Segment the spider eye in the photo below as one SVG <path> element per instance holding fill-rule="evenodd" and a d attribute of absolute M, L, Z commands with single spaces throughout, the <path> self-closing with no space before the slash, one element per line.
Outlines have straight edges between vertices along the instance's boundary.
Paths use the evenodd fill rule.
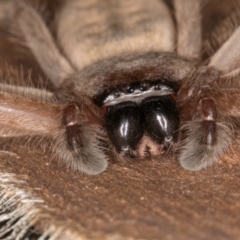
<path fill-rule="evenodd" d="M 106 122 L 106 127 L 110 139 L 114 145 L 117 151 L 122 151 L 126 152 L 132 149 L 136 149 L 137 146 L 143 135 L 143 130 L 141 126 L 141 113 L 139 108 L 136 103 L 132 102 L 124 102 L 112 106 L 108 106 L 108 112 L 105 118 Z"/>
<path fill-rule="evenodd" d="M 145 91 L 149 89 L 150 85 L 148 82 L 144 82 L 140 84 L 140 91 Z"/>
<path fill-rule="evenodd" d="M 147 98 L 142 101 L 141 108 L 143 115 L 143 124 L 144 128 L 147 133 L 153 140 L 159 144 L 166 143 L 174 141 L 174 143 L 177 139 L 178 134 L 177 130 L 179 129 L 179 116 L 177 108 L 175 104 L 170 95 L 158 97 L 151 97 Z"/>
<path fill-rule="evenodd" d="M 126 90 L 128 94 L 129 93 L 133 93 L 135 89 L 134 86 L 130 86 L 132 85 L 128 86 Z"/>
<path fill-rule="evenodd" d="M 154 89 L 157 90 L 161 90 L 162 88 L 162 84 L 158 83 L 156 83 Z"/>

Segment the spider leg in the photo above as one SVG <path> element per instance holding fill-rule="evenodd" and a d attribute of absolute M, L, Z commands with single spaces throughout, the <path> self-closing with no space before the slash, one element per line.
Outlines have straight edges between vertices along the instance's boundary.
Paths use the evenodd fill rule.
<path fill-rule="evenodd" d="M 186 57 L 190 59 L 194 59 L 199 60 L 201 55 L 202 41 L 201 18 L 201 14 L 200 10 L 201 7 L 200 2 L 202 1 L 197 0 L 191 1 L 193 0 L 175 0 L 174 3 L 176 15 L 178 33 L 177 46 L 177 53 L 182 56 Z"/>
<path fill-rule="evenodd" d="M 231 36 L 222 46 L 212 57 L 208 66 L 208 68 L 216 69 L 217 70 L 221 73 L 221 77 L 224 78 L 229 78 L 237 76 L 239 76 L 240 72 L 240 44 L 239 40 L 240 36 L 240 27 L 238 27 L 233 33 Z"/>
<path fill-rule="evenodd" d="M 65 161 L 68 166 L 77 171 L 89 174 L 97 174 L 105 170 L 107 166 L 107 159 L 101 146 L 102 144 L 102 139 L 100 135 L 100 131 L 102 123 L 101 119 L 91 112 L 85 105 L 73 102 L 69 103 L 67 106 L 44 102 L 4 92 L 0 92 L 0 137 L 26 137 L 30 138 L 34 136 L 39 136 L 50 140 L 53 151 L 60 158 Z"/>
<path fill-rule="evenodd" d="M 231 88 L 233 89 L 212 89 L 206 90 L 204 91 L 207 96 L 213 98 L 216 103 L 217 107 L 218 115 L 223 117 L 225 118 L 229 117 L 235 119 L 236 122 L 238 118 L 239 120 L 240 118 L 240 108 L 239 104 L 240 100 L 240 93 L 239 89 L 235 88 Z"/>
<path fill-rule="evenodd" d="M 239 41 L 240 35 L 240 27 L 236 26 L 236 22 L 239 22 L 239 14 L 235 14 L 238 12 L 233 12 L 235 13 L 229 17 L 226 21 L 225 20 L 220 28 L 216 29 L 220 32 L 213 33 L 216 39 L 225 39 L 226 37 L 225 35 L 229 36 L 228 39 L 223 42 L 221 46 L 214 54 L 211 58 L 209 63 L 207 67 L 203 72 L 207 73 L 206 77 L 204 76 L 203 78 L 207 79 L 207 83 L 210 85 L 215 84 L 215 86 L 225 88 L 235 88 L 233 87 L 239 88 L 240 64 L 240 45 Z"/>
<path fill-rule="evenodd" d="M 208 87 L 214 89 L 225 89 L 229 90 L 239 88 L 240 66 L 240 44 L 239 40 L 240 36 L 240 27 L 236 27 L 233 31 L 232 35 L 228 38 L 211 58 L 209 63 L 206 67 L 205 65 L 199 67 L 195 74 L 194 78 L 189 78 L 183 83 L 179 92 L 179 100 L 183 95 L 183 101 L 191 97 L 196 94 L 200 89 L 204 87 Z M 188 90 L 187 94 L 182 92 Z"/>
<path fill-rule="evenodd" d="M 204 97 L 199 99 L 197 110 L 192 120 L 188 122 L 183 125 L 183 130 L 185 137 L 183 141 L 184 146 L 179 158 L 181 164 L 185 169 L 192 170 L 200 170 L 207 167 L 211 165 L 218 160 L 221 155 L 228 150 L 230 144 L 234 133 L 231 125 L 226 123 L 222 117 L 218 115 L 216 107 L 216 100 L 212 98 L 208 97 Z"/>
<path fill-rule="evenodd" d="M 180 162 L 183 167 L 190 170 L 200 170 L 214 163 L 229 149 L 237 131 L 239 130 L 240 109 L 239 108 L 240 96 L 238 88 L 233 88 L 239 86 L 238 81 L 240 69 L 240 46 L 239 42 L 240 32 L 240 28 L 237 28 L 229 38 L 212 57 L 208 66 L 202 66 L 196 73 L 194 78 L 188 79 L 182 84 L 182 88 L 179 92 L 178 99 L 180 103 L 181 112 L 183 121 L 181 130 L 182 136 L 182 150 L 179 157 Z"/>
<path fill-rule="evenodd" d="M 6 1 L 0 1 L 0 19 L 7 19 L 11 20 L 16 23 L 24 37 L 26 41 L 27 45 L 31 50 L 40 65 L 42 69 L 52 82 L 55 87 L 58 88 L 63 84 L 65 79 L 75 72 L 72 67 L 56 46 L 52 37 L 47 27 L 40 16 L 36 11 L 36 10 L 21 0 L 16 1 L 14 0 L 8 0 Z"/>

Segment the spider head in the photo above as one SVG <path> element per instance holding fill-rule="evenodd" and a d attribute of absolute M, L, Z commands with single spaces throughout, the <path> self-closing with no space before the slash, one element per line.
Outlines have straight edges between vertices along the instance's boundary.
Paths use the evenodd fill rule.
<path fill-rule="evenodd" d="M 105 117 L 105 125 L 108 135 L 116 150 L 119 154 L 131 157 L 143 157 L 147 155 L 158 155 L 164 153 L 170 145 L 177 141 L 179 125 L 179 115 L 174 96 L 176 89 L 160 80 L 151 81 L 135 82 L 131 84 L 118 86 L 113 90 L 102 96 L 102 107 Z"/>
<path fill-rule="evenodd" d="M 84 69 L 77 79 L 76 90 L 85 90 L 84 94 L 86 94 L 92 98 L 95 104 L 103 109 L 105 126 L 110 140 L 120 156 L 139 157 L 141 158 L 147 155 L 158 155 L 163 153 L 173 144 L 177 141 L 180 122 L 177 104 L 175 99 L 181 84 L 182 80 L 189 77 L 195 68 L 192 63 L 171 53 L 154 52 L 152 53 L 130 55 L 120 59 L 118 58 L 107 59 L 97 63 L 93 66 Z"/>

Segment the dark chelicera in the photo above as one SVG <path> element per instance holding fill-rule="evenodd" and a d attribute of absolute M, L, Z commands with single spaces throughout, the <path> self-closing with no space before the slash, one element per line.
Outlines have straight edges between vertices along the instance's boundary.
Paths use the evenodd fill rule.
<path fill-rule="evenodd" d="M 142 101 L 141 106 L 143 121 L 143 125 L 144 129 L 147 133 L 156 143 L 161 144 L 164 142 L 165 146 L 172 142 L 176 142 L 177 140 L 179 125 L 179 115 L 177 107 L 175 102 L 171 95 L 166 95 L 159 97 L 151 97 L 147 98 Z"/>
<path fill-rule="evenodd" d="M 124 102 L 114 105 L 109 106 L 105 118 L 106 124 L 106 128 L 110 139 L 113 144 L 118 152 L 124 151 L 130 155 L 131 149 L 136 149 L 136 147 L 140 141 L 143 135 L 142 121 L 142 117 L 141 110 L 135 102 L 131 102 L 127 101 L 129 102 Z"/>
<path fill-rule="evenodd" d="M 177 141 L 179 125 L 179 115 L 174 96 L 177 92 L 176 85 L 172 86 L 171 82 L 156 80 L 154 81 L 148 81 L 136 82 L 126 85 L 120 85 L 97 96 L 94 101 L 98 100 L 97 105 L 102 107 L 104 111 L 106 128 L 110 139 L 118 152 L 124 152 L 125 155 L 135 157 L 133 152 L 137 152 L 140 143 L 143 136 L 147 136 L 156 144 L 162 146 L 163 149 L 168 147 L 172 143 Z"/>

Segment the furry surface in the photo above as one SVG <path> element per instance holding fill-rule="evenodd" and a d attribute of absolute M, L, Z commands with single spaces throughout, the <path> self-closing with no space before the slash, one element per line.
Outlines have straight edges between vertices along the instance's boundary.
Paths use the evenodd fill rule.
<path fill-rule="evenodd" d="M 240 51 L 238 42 L 239 28 L 235 29 L 232 34 L 211 58 L 207 66 L 201 60 L 201 46 L 202 48 L 200 1 L 190 1 L 186 0 L 174 2 L 176 23 L 177 29 L 173 28 L 173 21 L 170 10 L 164 2 L 152 0 L 150 6 L 141 1 L 137 3 L 123 1 L 116 3 L 109 0 L 107 5 L 103 2 L 92 1 L 87 3 L 74 0 L 63 2 L 59 9 L 56 25 L 56 39 L 37 10 L 32 7 L 24 1 L 17 2 L 13 0 L 1 2 L 0 18 L 14 21 L 19 28 L 29 48 L 40 66 L 54 87 L 53 95 L 56 96 L 59 106 L 45 105 L 48 112 L 40 109 L 42 104 L 32 102 L 20 97 L 18 106 L 13 106 L 12 98 L 16 100 L 14 96 L 2 97 L 3 113 L 2 125 L 7 127 L 13 137 L 15 128 L 12 116 L 19 119 L 18 123 L 20 127 L 16 132 L 17 137 L 21 127 L 23 134 L 46 136 L 57 139 L 57 145 L 53 150 L 65 157 L 67 165 L 75 170 L 91 174 L 101 173 L 107 166 L 107 159 L 105 149 L 100 146 L 103 137 L 98 129 L 104 128 L 104 116 L 95 115 L 91 105 L 83 101 L 87 96 L 94 101 L 104 94 L 113 92 L 119 95 L 119 89 L 130 86 L 135 83 L 139 84 L 145 81 L 153 81 L 160 80 L 165 84 L 175 85 L 174 89 L 180 89 L 175 96 L 177 106 L 181 109 L 180 114 L 183 119 L 179 121 L 182 125 L 186 124 L 184 119 L 194 123 L 196 115 L 203 127 L 196 126 L 204 135 L 217 139 L 222 130 L 217 126 L 216 122 L 222 123 L 218 117 L 212 121 L 212 128 L 208 118 L 212 116 L 209 111 L 205 117 L 204 109 L 198 110 L 198 104 L 205 98 L 212 102 L 212 106 L 218 116 L 218 105 L 223 104 L 213 97 L 215 89 L 214 83 L 219 81 L 226 82 L 225 87 L 227 92 L 232 86 L 227 78 L 238 75 L 238 70 Z M 200 140 L 193 140 L 191 131 L 187 131 L 186 139 L 179 139 L 180 143 L 191 139 L 193 147 L 189 151 L 191 142 L 186 142 L 186 148 L 178 157 L 185 168 L 195 170 L 207 166 L 207 158 L 210 166 L 216 157 L 221 155 L 222 150 L 226 148 L 225 144 L 221 147 L 216 147 L 222 143 L 211 144 L 217 153 L 213 155 L 208 149 L 208 144 L 202 144 Z M 196 104 L 191 106 L 191 115 L 185 105 L 192 101 Z M 206 150 L 205 154 L 199 154 L 198 148 Z M 140 140 L 132 150 L 137 151 Z M 41 118 L 43 114 L 42 126 L 37 120 Z M 232 104 L 231 96 L 225 100 Z M 141 149 L 148 149 L 149 145 L 145 144 Z M 143 137 L 149 135 L 143 130 Z M 210 76 L 212 72 L 216 73 L 214 77 Z M 176 41 L 177 51 L 173 46 Z M 35 91 L 36 99 L 39 91 Z M 105 107 L 98 103 L 98 107 Z M 76 107 L 69 107 L 72 103 Z M 109 146 L 115 146 L 113 142 Z M 147 157 L 147 153 L 141 157 Z M 124 155 L 123 151 L 118 155 Z M 209 151 L 209 157 L 205 156 Z"/>
<path fill-rule="evenodd" d="M 2 226 L 2 232 L 9 230 L 8 234 L 13 234 L 9 239 L 19 238 L 34 233 L 41 239 L 128 239 L 155 239 L 167 237 L 181 239 L 199 238 L 210 239 L 226 237 L 230 239 L 239 239 L 239 197 L 238 193 L 239 185 L 239 165 L 238 156 L 234 154 L 222 159 L 223 163 L 201 172 L 196 173 L 185 171 L 176 163 L 170 159 L 152 160 L 122 163 L 111 165 L 108 171 L 99 176 L 84 176 L 68 170 L 56 159 L 52 159 L 50 154 L 43 154 L 39 144 L 33 142 L 34 148 L 29 148 L 19 141 L 9 149 L 7 145 L 3 145 L 1 149 L 6 149 L 1 160 L 1 187 L 2 191 L 1 202 L 3 211 L 1 216 L 4 220 Z M 230 110 L 237 116 L 238 95 L 231 94 L 223 95 L 221 108 L 218 108 L 221 113 Z M 233 96 L 232 100 L 236 103 L 231 105 L 231 110 L 226 101 L 227 96 Z M 12 156 L 12 152 L 19 153 L 20 158 Z M 15 215 L 20 217 L 18 221 L 14 223 Z M 41 74 L 39 69 L 33 74 Z M 20 54 L 14 54 L 15 59 Z M 25 59 L 26 66 L 30 66 Z M 11 233 L 11 228 L 16 231 Z"/>

